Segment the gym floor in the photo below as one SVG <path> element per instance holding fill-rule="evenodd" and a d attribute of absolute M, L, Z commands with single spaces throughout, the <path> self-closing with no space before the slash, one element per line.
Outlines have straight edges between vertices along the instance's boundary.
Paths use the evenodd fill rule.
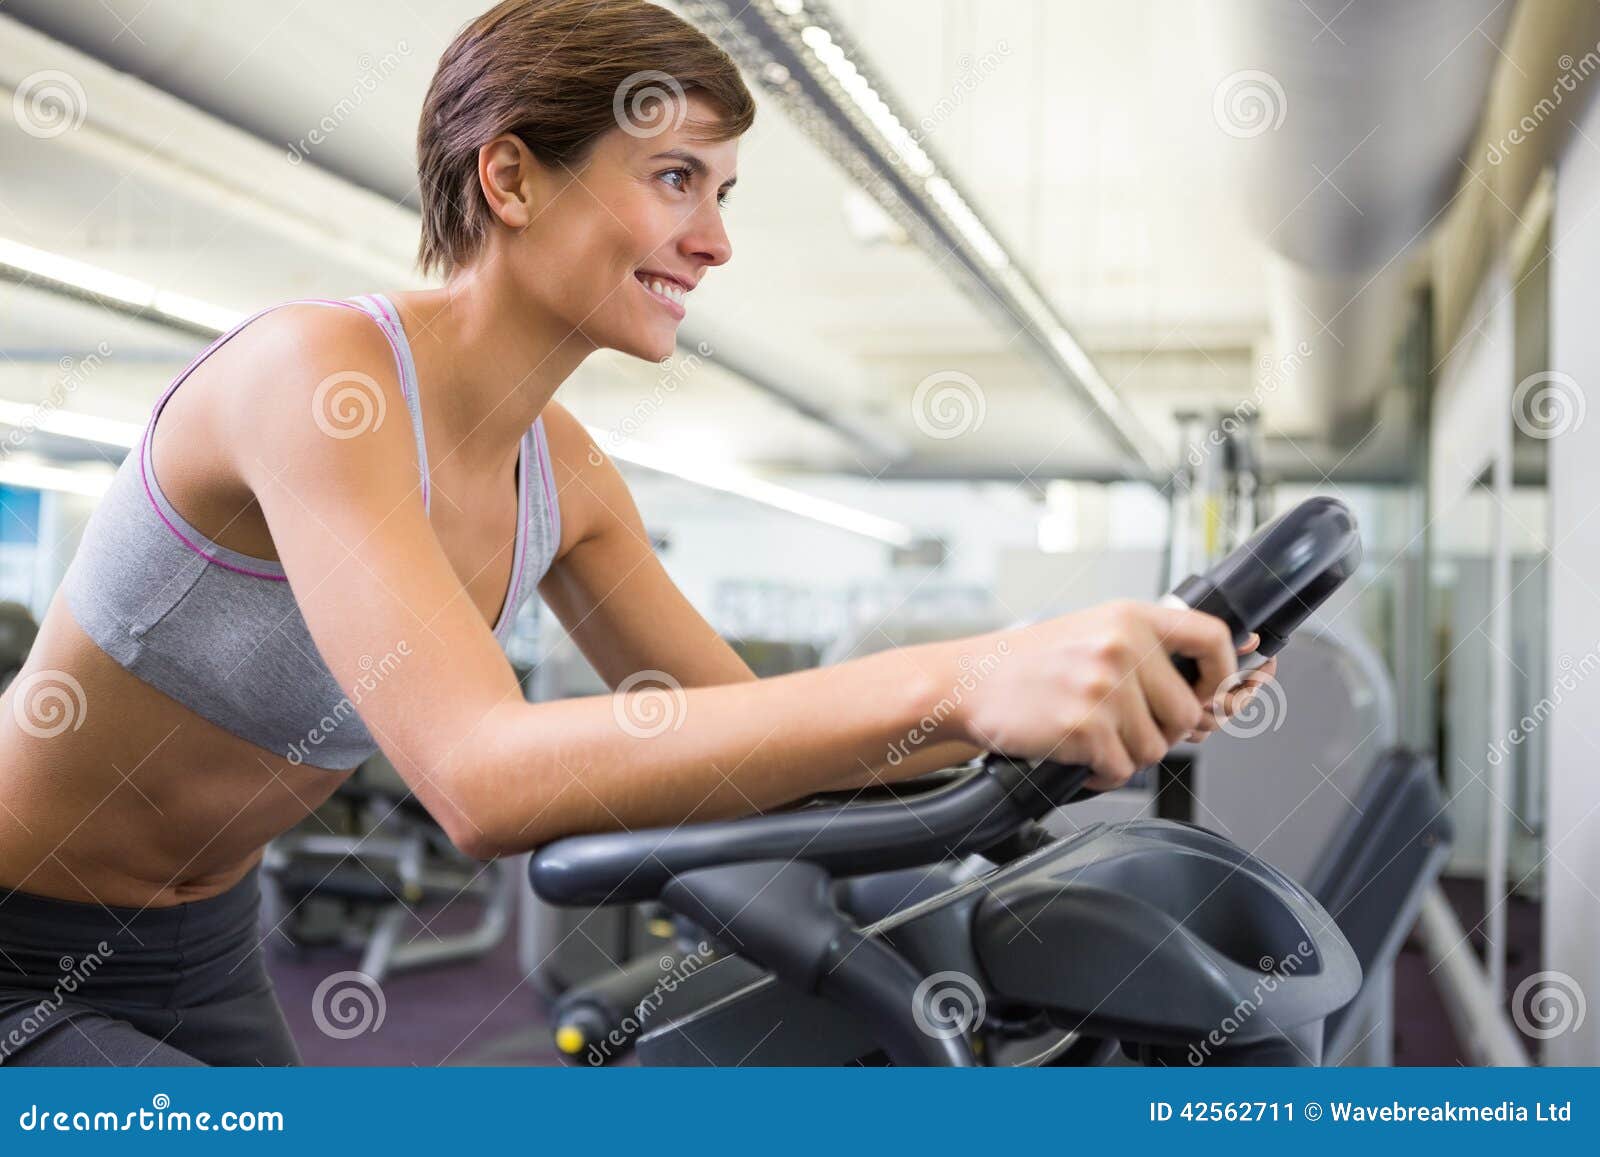
<path fill-rule="evenodd" d="M 313 1013 L 316 988 L 333 973 L 359 966 L 358 954 L 340 949 L 272 949 L 268 963 L 282 1005 L 307 1065 L 382 1065 L 405 1066 L 472 1065 L 549 1065 L 562 1063 L 551 1041 L 543 1003 L 519 965 L 515 935 L 506 937 L 491 953 L 470 962 L 399 973 L 382 981 L 383 1017 L 377 1028 L 344 1038 L 322 1031 Z M 439 916 L 434 929 L 444 934 L 469 924 L 479 915 L 469 904 L 461 902 Z"/>
<path fill-rule="evenodd" d="M 522 976 L 514 937 L 509 937 L 490 954 L 473 962 L 398 974 L 384 981 L 385 1014 L 379 1029 L 342 1040 L 323 1031 L 313 1015 L 315 989 L 333 972 L 357 967 L 357 955 L 341 950 L 304 949 L 274 952 L 269 964 L 282 1004 L 307 1065 L 550 1065 L 563 1063 L 552 1044 L 543 1001 Z M 1447 1066 L 1470 1063 L 1460 1048 L 1420 947 L 1414 940 L 1406 945 L 1396 964 L 1394 1061 L 1402 1066 Z M 1540 969 L 1539 905 L 1517 897 L 1508 909 L 1508 987 Z M 1477 880 L 1445 879 L 1444 888 L 1464 928 L 1476 926 L 1482 914 L 1482 887 Z M 436 928 L 444 933 L 471 922 L 477 913 L 460 904 L 439 918 Z M 1537 1055 L 1538 1040 L 1524 1038 L 1530 1053 Z"/>

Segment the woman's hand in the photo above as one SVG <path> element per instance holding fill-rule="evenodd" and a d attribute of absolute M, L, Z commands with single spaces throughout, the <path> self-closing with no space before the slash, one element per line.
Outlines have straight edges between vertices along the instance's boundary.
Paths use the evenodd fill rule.
<path fill-rule="evenodd" d="M 1187 736 L 1188 740 L 1198 742 L 1224 725 L 1224 721 L 1238 714 L 1247 705 L 1262 686 L 1275 678 L 1278 659 L 1274 656 L 1255 668 L 1237 671 L 1233 677 L 1225 681 L 1207 704 L 1200 725 Z M 1242 657 L 1254 653 L 1260 644 L 1259 636 L 1252 634 L 1246 644 L 1238 649 L 1237 655 Z"/>
<path fill-rule="evenodd" d="M 1229 687 L 1237 685 L 1237 655 L 1227 626 L 1218 618 L 1191 610 L 1130 601 L 1119 601 L 1026 627 L 930 646 L 924 653 L 934 660 L 936 677 L 949 689 L 932 714 L 942 724 L 938 738 L 959 740 L 1017 757 L 1089 765 L 1094 773 L 1088 785 L 1101 790 L 1120 786 L 1139 768 L 1159 761 L 1178 740 L 1218 724 L 1206 707 L 1222 692 L 1225 712 Z M 1194 658 L 1201 674 L 1192 688 L 1171 662 L 1173 654 Z"/>

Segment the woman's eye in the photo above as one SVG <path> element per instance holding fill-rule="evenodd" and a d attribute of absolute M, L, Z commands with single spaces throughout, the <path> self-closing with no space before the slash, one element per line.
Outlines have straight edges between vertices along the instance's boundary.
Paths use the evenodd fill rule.
<path fill-rule="evenodd" d="M 676 190 L 682 192 L 688 190 L 693 180 L 693 172 L 687 168 L 677 168 L 660 173 L 660 179 Z M 719 191 L 716 198 L 719 206 L 726 207 L 729 199 L 730 190 L 724 189 Z"/>

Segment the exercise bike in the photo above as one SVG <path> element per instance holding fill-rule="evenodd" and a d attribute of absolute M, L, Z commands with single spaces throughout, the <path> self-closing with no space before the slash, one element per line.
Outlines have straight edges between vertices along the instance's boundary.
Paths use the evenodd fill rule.
<path fill-rule="evenodd" d="M 1354 998 L 1361 982 L 1361 965 L 1334 921 L 1305 889 L 1221 836 L 1171 821 L 1144 820 L 1053 836 L 1040 821 L 1083 794 L 1088 768 L 990 755 L 977 765 L 894 787 L 891 799 L 821 796 L 795 809 L 730 821 L 562 839 L 533 854 L 528 871 L 534 891 L 549 903 L 587 906 L 652 900 L 712 934 L 728 954 L 687 980 L 669 1017 L 655 1017 L 635 1048 L 646 1065 L 888 1063 L 926 1065 L 1098 1063 L 1118 1052 L 1149 1064 L 1318 1064 L 1322 1058 L 1323 1022 Z M 1315 497 L 1274 520 L 1204 575 L 1187 578 L 1172 595 L 1227 622 L 1238 644 L 1256 632 L 1262 656 L 1276 655 L 1299 625 L 1356 569 L 1361 546 L 1353 515 L 1337 500 Z M 935 883 L 934 893 L 868 923 L 848 914 L 875 878 L 908 873 Z M 992 867 L 964 880 L 951 872 L 975 854 Z M 1173 659 L 1191 681 L 1198 676 L 1192 660 Z"/>

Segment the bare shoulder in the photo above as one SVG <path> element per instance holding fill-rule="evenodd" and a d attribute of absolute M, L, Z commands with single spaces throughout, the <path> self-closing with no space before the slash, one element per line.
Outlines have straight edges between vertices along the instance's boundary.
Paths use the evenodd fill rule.
<path fill-rule="evenodd" d="M 317 472 L 326 469 L 360 478 L 390 461 L 408 463 L 415 457 L 410 422 L 393 349 L 374 319 L 360 310 L 301 303 L 285 305 L 254 321 L 207 360 L 216 389 L 206 390 L 217 434 L 238 449 L 238 458 L 264 461 L 274 470 Z M 259 470 L 240 460 L 240 470 L 247 477 Z"/>
<path fill-rule="evenodd" d="M 228 394 L 252 407 L 278 404 L 287 396 L 311 398 L 329 375 L 344 375 L 354 383 L 369 377 L 379 389 L 392 384 L 398 390 L 398 376 L 393 352 L 384 333 L 372 317 L 359 310 L 297 302 L 280 307 L 253 321 L 214 356 L 227 364 L 243 387 Z M 258 391 L 268 391 L 268 397 L 259 396 Z"/>

